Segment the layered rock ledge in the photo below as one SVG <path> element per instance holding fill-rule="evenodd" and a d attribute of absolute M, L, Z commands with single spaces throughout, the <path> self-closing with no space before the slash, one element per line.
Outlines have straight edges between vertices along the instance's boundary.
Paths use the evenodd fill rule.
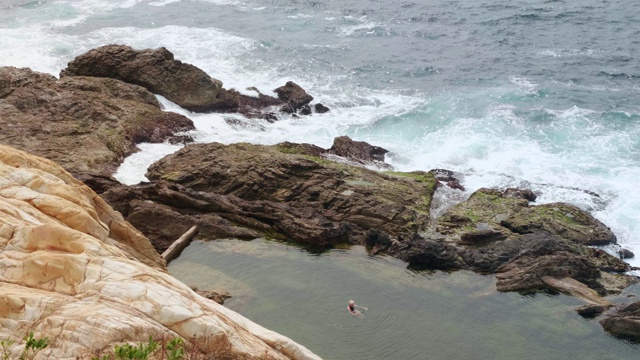
<path fill-rule="evenodd" d="M 69 77 L 58 79 L 50 75 L 36 72 L 26 68 L 0 67 L 0 142 L 55 161 L 74 174 L 85 173 L 111 174 L 125 157 L 137 151 L 136 142 L 161 142 L 175 138 L 174 133 L 195 129 L 190 119 L 178 114 L 162 111 L 154 95 L 142 87 L 107 78 L 87 77 Z"/>
<path fill-rule="evenodd" d="M 97 352 L 113 348 L 113 344 L 130 341 L 145 341 L 151 336 L 157 339 L 178 337 L 194 342 L 198 350 L 209 358 L 224 359 L 320 359 L 307 349 L 285 337 L 264 328 L 210 300 L 204 298 L 169 275 L 162 260 L 144 236 L 127 222 L 102 199 L 55 163 L 0 144 L 0 339 L 18 339 L 32 331 L 36 338 L 49 337 L 49 347 L 37 354 L 37 359 L 67 359 L 88 358 Z M 17 344 L 8 350 L 16 359 L 21 349 Z"/>

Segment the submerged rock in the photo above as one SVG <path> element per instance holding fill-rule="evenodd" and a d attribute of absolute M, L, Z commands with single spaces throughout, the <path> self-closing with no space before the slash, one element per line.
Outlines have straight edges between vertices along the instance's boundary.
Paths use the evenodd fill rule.
<path fill-rule="evenodd" d="M 64 359 L 87 358 L 98 352 L 103 352 L 122 342 L 144 342 L 151 336 L 156 339 L 182 338 L 193 343 L 196 349 L 209 357 L 224 359 L 320 359 L 307 349 L 283 336 L 263 328 L 238 314 L 198 295 L 166 272 L 164 263 L 146 238 L 92 191 L 53 162 L 0 144 L 0 339 L 16 339 L 31 331 L 36 338 L 48 337 L 48 347 L 38 354 L 39 359 Z M 17 357 L 23 345 L 15 344 L 6 350 Z"/>
<path fill-rule="evenodd" d="M 0 67 L 0 142 L 54 160 L 73 173 L 92 172 L 110 174 L 123 159 L 137 150 L 135 144 L 141 142 L 162 142 L 172 137 L 176 132 L 194 129 L 192 121 L 182 115 L 162 111 L 155 97 L 142 87 L 125 83 L 114 79 L 87 77 L 69 77 L 58 80 L 53 76 L 32 71 L 26 68 Z"/>

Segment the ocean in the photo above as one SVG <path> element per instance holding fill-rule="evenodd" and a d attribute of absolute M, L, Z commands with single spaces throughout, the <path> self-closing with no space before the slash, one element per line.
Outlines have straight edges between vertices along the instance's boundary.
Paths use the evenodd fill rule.
<path fill-rule="evenodd" d="M 227 114 L 193 114 L 160 97 L 165 108 L 191 117 L 197 128 L 192 134 L 197 142 L 276 144 L 285 141 L 312 143 L 328 149 L 335 137 L 343 135 L 389 149 L 386 160 L 398 171 L 449 169 L 459 173 L 467 195 L 482 187 L 528 187 L 538 195 L 537 203 L 567 202 L 587 210 L 614 230 L 620 246 L 634 251 L 639 257 L 628 262 L 640 267 L 640 191 L 636 188 L 640 174 L 640 15 L 636 0 L 427 0 L 403 1 L 387 0 L 55 0 L 43 1 L 5 0 L 0 3 L 0 66 L 26 67 L 57 76 L 75 56 L 105 44 L 126 44 L 138 49 L 165 47 L 179 60 L 196 65 L 231 88 L 243 92 L 252 85 L 267 94 L 292 79 L 332 111 L 298 118 L 283 115 L 274 123 Z M 129 157 L 114 176 L 130 185 L 143 180 L 147 165 L 180 147 L 167 144 L 140 144 L 141 151 Z M 576 340 L 599 337 L 599 348 L 624 349 L 624 355 L 638 352 L 608 337 L 594 324 Z M 572 358 L 559 342 L 543 358 Z M 531 350 L 523 334 L 519 352 L 502 354 L 505 359 Z M 514 329 L 510 327 L 489 340 L 494 342 Z M 318 344 L 314 351 L 331 348 L 325 344 Z M 302 329 L 287 336 L 304 336 Z M 590 348 L 584 355 L 601 354 Z M 446 338 L 454 350 L 456 341 Z M 465 358 L 474 358 L 471 348 Z M 483 356 L 491 357 L 492 347 Z M 536 328 L 544 331 L 544 321 Z"/>

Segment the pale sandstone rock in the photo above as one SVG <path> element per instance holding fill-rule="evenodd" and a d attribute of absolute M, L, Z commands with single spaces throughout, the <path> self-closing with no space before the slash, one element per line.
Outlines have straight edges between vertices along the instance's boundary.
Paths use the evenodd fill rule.
<path fill-rule="evenodd" d="M 97 350 L 110 350 L 114 344 L 129 341 L 146 341 L 148 337 L 193 339 L 201 351 L 216 358 L 231 359 L 320 359 L 306 348 L 281 335 L 264 328 L 214 302 L 200 296 L 166 272 L 165 264 L 144 236 L 135 229 L 91 190 L 54 163 L 0 144 L 0 338 L 18 340 L 31 330 L 36 338 L 49 337 L 49 347 L 38 354 L 36 359 L 72 359 L 91 355 Z M 16 344 L 11 350 L 16 356 L 21 348 Z"/>

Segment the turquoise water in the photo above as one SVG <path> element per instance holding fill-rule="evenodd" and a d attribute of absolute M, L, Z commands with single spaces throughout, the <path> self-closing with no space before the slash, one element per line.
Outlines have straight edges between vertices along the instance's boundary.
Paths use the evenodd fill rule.
<path fill-rule="evenodd" d="M 234 240 L 221 240 L 212 242 L 194 242 L 169 267 L 170 273 L 187 284 L 203 289 L 227 289 L 234 296 L 225 302 L 226 306 L 271 329 L 292 338 L 326 359 L 488 359 L 501 360 L 524 359 L 632 359 L 638 356 L 640 348 L 612 338 L 605 334 L 596 320 L 585 320 L 574 311 L 582 304 L 579 300 L 561 295 L 525 297 L 514 293 L 496 293 L 494 276 L 483 276 L 463 271 L 451 273 L 418 273 L 407 270 L 403 262 L 387 257 L 369 257 L 361 247 L 315 255 L 285 244 L 256 240 L 249 242 Z M 349 298 L 368 308 L 363 319 L 350 315 L 346 308 Z M 630 294 L 638 291 L 630 288 Z"/>

